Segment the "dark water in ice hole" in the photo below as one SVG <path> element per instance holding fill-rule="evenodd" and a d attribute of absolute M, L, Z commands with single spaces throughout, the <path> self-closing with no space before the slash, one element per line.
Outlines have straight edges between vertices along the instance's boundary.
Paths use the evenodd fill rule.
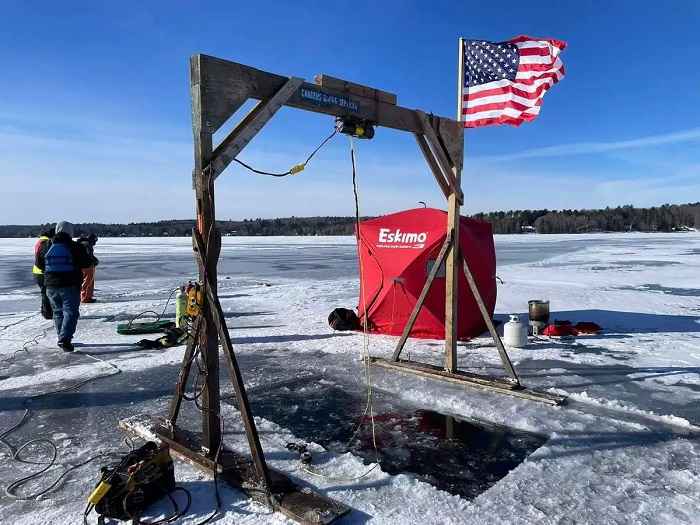
<path fill-rule="evenodd" d="M 394 395 L 374 389 L 375 422 L 380 465 L 384 471 L 393 475 L 401 473 L 410 474 L 442 490 L 469 499 L 474 498 L 495 484 L 545 442 L 546 438 L 536 434 L 450 416 L 397 403 Z M 348 445 L 358 422 L 362 420 L 365 400 L 364 394 L 347 385 L 336 384 L 319 377 L 307 376 L 268 388 L 253 388 L 249 393 L 253 413 L 276 423 L 292 432 L 301 440 L 315 442 L 334 452 L 341 453 L 350 452 L 371 463 L 376 460 L 368 417 L 364 418 L 361 430 Z"/>

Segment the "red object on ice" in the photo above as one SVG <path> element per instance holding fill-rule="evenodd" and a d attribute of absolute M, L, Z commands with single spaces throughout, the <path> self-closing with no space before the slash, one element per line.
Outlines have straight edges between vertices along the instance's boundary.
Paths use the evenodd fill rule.
<path fill-rule="evenodd" d="M 542 335 L 547 336 L 561 337 L 566 336 L 574 336 L 578 335 L 578 331 L 573 327 L 569 321 L 563 322 L 557 322 L 554 324 L 548 324 L 545 328 L 541 333 Z"/>
<path fill-rule="evenodd" d="M 430 208 L 419 208 L 400 212 L 361 222 L 358 248 L 362 269 L 358 315 L 362 321 L 366 311 L 370 331 L 377 334 L 401 335 L 434 262 L 446 237 L 447 212 Z M 496 260 L 491 225 L 485 222 L 460 217 L 460 252 L 466 257 L 488 311 L 492 316 L 496 301 Z M 419 338 L 445 339 L 445 271 L 443 266 L 432 285 L 409 336 Z M 483 333 L 486 327 L 460 267 L 458 288 L 459 301 L 458 339 L 468 339 Z"/>
<path fill-rule="evenodd" d="M 597 334 L 602 331 L 602 327 L 596 323 L 592 322 L 587 322 L 578 322 L 574 327 L 579 333 L 592 334 Z"/>

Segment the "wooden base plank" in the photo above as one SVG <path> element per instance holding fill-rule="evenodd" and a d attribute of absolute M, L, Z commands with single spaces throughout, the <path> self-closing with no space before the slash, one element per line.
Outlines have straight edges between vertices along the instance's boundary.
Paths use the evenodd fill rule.
<path fill-rule="evenodd" d="M 567 398 L 563 396 L 530 389 L 507 380 L 489 377 L 462 371 L 449 372 L 440 367 L 433 365 L 404 360 L 392 361 L 382 358 L 372 357 L 370 361 L 373 365 L 405 373 L 410 373 L 429 378 L 441 380 L 463 385 L 497 392 L 525 399 L 542 402 L 557 406 L 564 404 Z"/>
<path fill-rule="evenodd" d="M 286 474 L 274 469 L 269 469 L 271 487 L 267 490 L 257 474 L 252 460 L 226 447 L 222 448 L 218 463 L 202 453 L 200 444 L 202 439 L 196 433 L 177 428 L 171 429 L 165 425 L 165 420 L 144 415 L 138 415 L 119 421 L 119 428 L 143 439 L 163 442 L 169 445 L 172 453 L 180 459 L 209 473 L 217 472 L 218 478 L 231 486 L 244 492 L 248 497 L 266 505 L 303 525 L 328 525 L 350 511 L 350 507 L 294 483 Z"/>

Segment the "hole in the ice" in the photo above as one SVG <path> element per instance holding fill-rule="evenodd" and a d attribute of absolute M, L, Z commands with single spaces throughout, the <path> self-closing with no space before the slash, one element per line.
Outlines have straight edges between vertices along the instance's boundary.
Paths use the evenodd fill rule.
<path fill-rule="evenodd" d="M 521 463 L 547 440 L 543 436 L 486 423 L 460 418 L 397 403 L 395 397 L 385 392 L 375 390 L 374 403 L 376 432 L 382 470 L 391 474 L 410 474 L 442 490 L 470 499 L 488 489 Z M 375 462 L 375 457 L 369 420 L 363 413 L 366 401 L 362 393 L 347 386 L 305 377 L 264 388 L 257 388 L 249 394 L 253 412 L 257 416 L 270 420 L 291 431 L 299 439 L 320 444 L 329 450 L 339 453 L 350 452 L 370 462 Z M 358 421 L 366 423 L 349 444 Z"/>

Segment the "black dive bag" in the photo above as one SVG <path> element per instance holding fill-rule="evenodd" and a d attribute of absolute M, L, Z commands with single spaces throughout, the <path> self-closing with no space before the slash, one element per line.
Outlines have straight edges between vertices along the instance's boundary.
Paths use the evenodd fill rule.
<path fill-rule="evenodd" d="M 361 325 L 360 320 L 353 310 L 342 308 L 335 308 L 328 317 L 329 326 L 334 330 L 341 331 L 361 330 Z"/>

